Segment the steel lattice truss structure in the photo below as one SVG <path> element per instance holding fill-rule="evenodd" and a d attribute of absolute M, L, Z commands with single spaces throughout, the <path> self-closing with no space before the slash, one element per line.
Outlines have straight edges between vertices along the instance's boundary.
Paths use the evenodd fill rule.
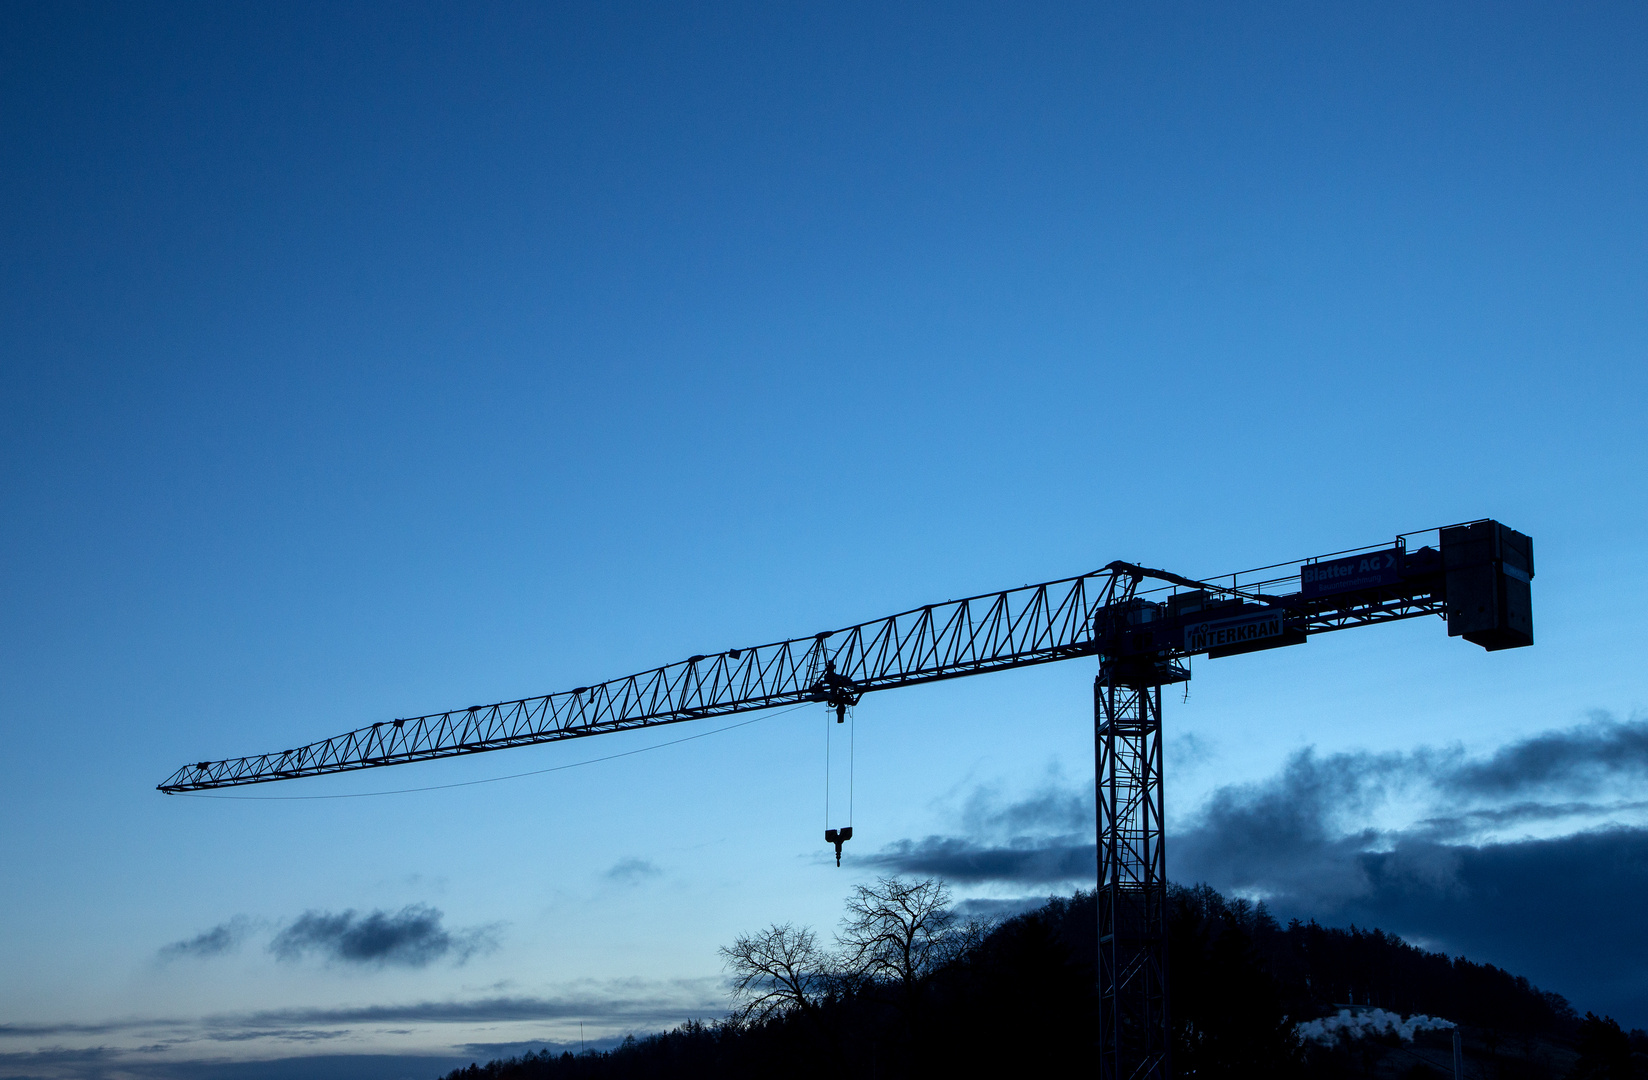
<path fill-rule="evenodd" d="M 1100 1076 L 1106 1080 L 1137 1078 L 1164 1080 L 1169 1076 L 1168 1048 L 1166 867 L 1160 686 L 1125 686 L 1103 675 L 1095 682 L 1096 804 L 1099 836 L 1097 893 L 1100 1005 Z"/>
<path fill-rule="evenodd" d="M 159 787 L 162 791 L 177 792 L 287 779 L 488 751 L 807 702 L 850 703 L 865 692 L 1089 655 L 1093 653 L 1093 619 L 1116 575 L 1102 572 L 924 607 L 839 630 L 687 660 L 596 685 L 548 695 L 379 723 L 284 752 L 185 766 Z"/>
<path fill-rule="evenodd" d="M 629 676 L 559 693 L 380 722 L 292 750 L 185 765 L 157 787 L 163 792 L 178 793 L 328 774 L 470 754 L 808 702 L 824 702 L 840 708 L 873 691 L 1095 655 L 1099 652 L 1100 613 L 1149 578 L 1165 583 L 1156 592 L 1195 587 L 1227 599 L 1276 607 L 1297 634 L 1313 633 L 1442 613 L 1442 599 L 1435 584 L 1424 581 L 1309 602 L 1298 593 L 1299 565 L 1281 564 L 1203 582 L 1118 561 L 1089 574 L 935 604 L 812 636 L 704 655 Z M 1191 655 L 1183 644 L 1167 642 L 1157 650 L 1165 658 Z"/>

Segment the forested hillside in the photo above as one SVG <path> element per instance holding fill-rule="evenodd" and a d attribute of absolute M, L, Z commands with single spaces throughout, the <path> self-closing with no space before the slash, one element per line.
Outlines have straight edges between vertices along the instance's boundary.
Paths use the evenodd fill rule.
<path fill-rule="evenodd" d="M 1078 893 L 990 927 L 956 918 L 940 884 L 885 881 L 858 890 L 834 949 L 825 950 L 807 929 L 781 925 L 743 937 L 722 951 L 735 987 L 734 1011 L 726 1021 L 694 1022 L 599 1053 L 529 1055 L 455 1071 L 445 1080 L 570 1078 L 843 1077 L 1049 1073 L 1094 1052 L 1096 911 L 1092 893 Z M 1171 891 L 1170 951 L 1175 1073 L 1182 1076 L 1419 1077 L 1451 1074 L 1452 1032 L 1442 1023 L 1404 1039 L 1395 1031 L 1350 1037 L 1317 1028 L 1303 1039 L 1298 1025 L 1356 1007 L 1357 1016 L 1331 1021 L 1327 1028 L 1365 1025 L 1374 1008 L 1405 1016 L 1420 1014 L 1460 1025 L 1470 1075 L 1512 1078 L 1648 1077 L 1648 1036 L 1594 1016 L 1579 1017 L 1564 999 L 1498 968 L 1419 949 L 1379 930 L 1339 929 L 1294 921 L 1281 926 L 1266 910 L 1201 887 Z"/>

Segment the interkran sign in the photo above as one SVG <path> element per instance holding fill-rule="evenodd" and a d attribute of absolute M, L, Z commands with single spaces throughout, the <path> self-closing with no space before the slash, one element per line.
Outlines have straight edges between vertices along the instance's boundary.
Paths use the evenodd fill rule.
<path fill-rule="evenodd" d="M 1265 639 L 1282 637 L 1284 633 L 1282 609 L 1265 607 L 1238 615 L 1189 625 L 1185 629 L 1185 650 L 1190 653 L 1199 653 L 1245 645 Z"/>

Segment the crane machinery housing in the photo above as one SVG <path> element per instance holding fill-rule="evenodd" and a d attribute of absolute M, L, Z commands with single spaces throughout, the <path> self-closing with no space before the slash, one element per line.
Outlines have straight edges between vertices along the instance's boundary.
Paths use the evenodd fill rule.
<path fill-rule="evenodd" d="M 826 704 L 839 719 L 868 692 L 1077 658 L 1097 657 L 1094 700 L 1098 870 L 1100 1075 L 1108 1079 L 1170 1077 L 1166 933 L 1166 874 L 1162 767 L 1161 688 L 1190 679 L 1190 657 L 1216 658 L 1304 643 L 1315 634 L 1433 615 L 1445 618 L 1448 633 L 1493 652 L 1533 644 L 1530 580 L 1534 573 L 1532 539 L 1491 519 L 1397 535 L 1393 541 L 1201 580 L 1118 560 L 1090 574 L 925 606 L 874 621 L 764 645 L 727 649 L 614 680 L 543 696 L 385 721 L 283 752 L 187 764 L 157 787 L 165 793 L 184 793 L 450 757 L 809 702 Z M 826 834 L 837 855 L 852 831 L 847 828 Z"/>

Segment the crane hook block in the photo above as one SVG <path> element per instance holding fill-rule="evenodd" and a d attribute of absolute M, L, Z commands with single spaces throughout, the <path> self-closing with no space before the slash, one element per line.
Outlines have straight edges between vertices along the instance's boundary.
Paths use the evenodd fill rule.
<path fill-rule="evenodd" d="M 834 845 L 837 866 L 841 866 L 842 845 L 852 837 L 853 830 L 850 825 L 839 830 L 833 829 L 827 829 L 825 833 L 826 842 Z"/>

